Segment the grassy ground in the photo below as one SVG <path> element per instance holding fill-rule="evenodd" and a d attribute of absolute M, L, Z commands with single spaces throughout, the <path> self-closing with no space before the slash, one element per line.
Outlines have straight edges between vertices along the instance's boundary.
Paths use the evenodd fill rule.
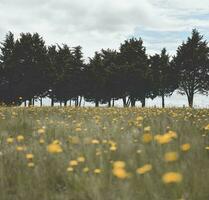
<path fill-rule="evenodd" d="M 209 127 L 205 127 L 209 124 L 209 110 L 175 109 L 144 109 L 136 108 L 132 109 L 106 108 L 32 108 L 0 108 L 0 200 L 105 200 L 209 200 L 209 194 L 209 140 Z"/>

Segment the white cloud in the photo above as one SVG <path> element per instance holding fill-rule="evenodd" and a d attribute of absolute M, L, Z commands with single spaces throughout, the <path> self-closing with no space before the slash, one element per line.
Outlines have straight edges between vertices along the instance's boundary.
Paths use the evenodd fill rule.
<path fill-rule="evenodd" d="M 201 0 L 201 2 L 196 0 L 120 0 L 59 0 L 1 0 L 0 5 L 1 11 L 0 16 L 1 20 L 0 31 L 0 38 L 2 39 L 7 31 L 12 30 L 16 35 L 20 32 L 38 32 L 44 37 L 48 44 L 55 43 L 67 43 L 72 46 L 79 45 L 83 46 L 85 55 L 92 56 L 93 52 L 102 48 L 117 48 L 123 40 L 134 34 L 136 29 L 156 32 L 175 32 L 190 31 L 194 26 L 204 30 L 209 28 L 209 20 L 198 16 L 209 13 L 209 0 Z M 162 44 L 162 41 L 158 41 L 157 33 L 156 37 L 152 36 L 149 41 L 145 42 L 151 47 L 150 51 L 158 50 Z M 165 43 L 173 52 L 176 41 L 172 41 L 173 38 L 168 35 Z M 141 36 L 146 38 L 146 34 Z"/>

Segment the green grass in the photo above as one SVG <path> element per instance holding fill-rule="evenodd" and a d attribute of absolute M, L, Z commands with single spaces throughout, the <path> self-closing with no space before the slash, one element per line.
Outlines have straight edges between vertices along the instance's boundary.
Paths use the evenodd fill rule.
<path fill-rule="evenodd" d="M 209 150 L 205 150 L 209 143 L 209 133 L 203 129 L 209 123 L 209 110 L 174 109 L 109 108 L 46 108 L 1 108 L 0 109 L 0 200 L 115 200 L 209 200 Z M 149 143 L 144 143 L 142 137 L 146 126 L 150 126 L 153 137 L 158 134 L 164 134 L 168 129 L 176 132 L 178 137 L 166 144 L 160 144 L 154 139 Z M 122 179 L 115 177 L 112 171 L 114 161 L 123 161 L 126 165 L 125 170 L 128 174 L 128 178 Z M 163 174 L 171 171 L 181 173 L 184 179 L 179 183 L 165 184 L 162 180 Z M 47 151 L 47 147 L 50 143 L 57 139 L 63 152 L 54 154 Z M 75 166 L 73 172 L 66 171 L 70 160 L 75 160 L 80 156 L 84 157 L 86 161 Z M 171 163 L 167 163 L 164 159 L 164 154 L 170 151 L 178 152 L 179 159 Z M 144 174 L 137 174 L 136 169 L 146 164 L 152 164 L 152 170 Z M 189 143 L 191 147 L 190 151 L 184 152 L 180 150 L 183 143 Z M 35 157 L 31 160 L 25 159 L 27 153 L 32 153 Z M 25 140 L 17 142 L 17 135 L 23 135 Z M 39 135 L 38 130 L 44 128 L 45 133 Z M 110 151 L 111 143 L 116 147 L 115 151 Z M 11 137 L 15 139 L 11 144 L 6 141 Z M 17 146 L 24 147 L 24 151 L 17 151 Z M 28 162 L 34 162 L 34 167 L 28 167 Z M 85 167 L 90 168 L 88 173 L 82 172 Z M 101 173 L 95 174 L 94 169 L 100 169 Z M 96 140 L 100 144 L 92 144 L 92 140 Z M 137 120 L 139 116 L 143 116 L 143 121 Z M 44 140 L 45 144 L 40 144 L 40 139 Z"/>

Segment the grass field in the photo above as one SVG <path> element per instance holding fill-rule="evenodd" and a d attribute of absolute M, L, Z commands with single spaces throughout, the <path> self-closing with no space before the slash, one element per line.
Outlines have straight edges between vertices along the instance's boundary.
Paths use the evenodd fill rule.
<path fill-rule="evenodd" d="M 30 108 L 0 108 L 0 200 L 129 200 L 209 200 L 209 125 L 209 110 L 175 109 L 108 108 L 58 108 L 44 108 L 32 107 Z"/>

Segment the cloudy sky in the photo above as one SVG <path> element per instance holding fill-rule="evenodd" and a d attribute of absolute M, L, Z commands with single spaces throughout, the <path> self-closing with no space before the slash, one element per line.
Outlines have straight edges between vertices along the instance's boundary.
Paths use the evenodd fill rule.
<path fill-rule="evenodd" d="M 0 0 L 0 17 L 1 21 L 0 26 L 0 41 L 4 38 L 6 32 L 11 31 L 17 36 L 21 32 L 37 32 L 41 34 L 48 44 L 59 43 L 66 43 L 71 46 L 81 45 L 86 58 L 93 55 L 94 51 L 98 51 L 102 48 L 112 48 L 117 49 L 122 41 L 131 37 L 142 37 L 147 48 L 147 52 L 151 54 L 158 52 L 165 46 L 171 54 L 175 54 L 175 50 L 180 43 L 187 38 L 193 28 L 198 28 L 205 38 L 209 40 L 209 0 Z"/>

